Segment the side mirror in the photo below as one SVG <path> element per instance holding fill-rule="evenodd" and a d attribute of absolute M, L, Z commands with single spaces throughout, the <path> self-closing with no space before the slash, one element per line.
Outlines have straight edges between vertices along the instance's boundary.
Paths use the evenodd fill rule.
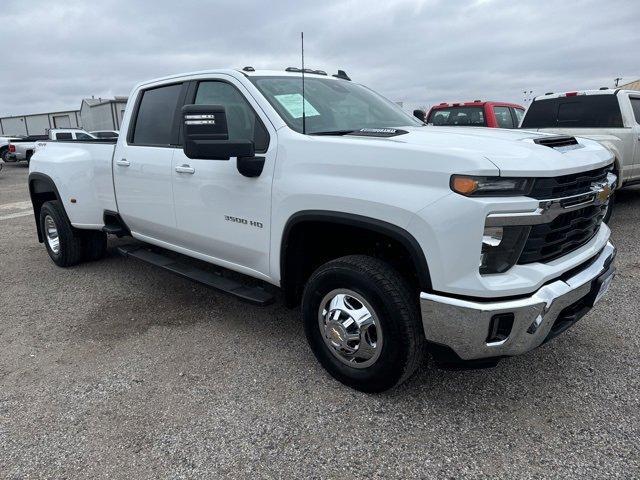
<path fill-rule="evenodd" d="M 426 116 L 424 111 L 422 110 L 417 109 L 413 111 L 413 116 L 417 118 L 423 122 L 425 122 L 425 120 Z"/>
<path fill-rule="evenodd" d="M 188 158 L 197 159 L 228 160 L 232 157 L 254 157 L 255 153 L 254 141 L 248 140 L 229 140 L 225 107 L 217 105 L 186 105 L 182 108 L 183 130 L 183 151 Z"/>

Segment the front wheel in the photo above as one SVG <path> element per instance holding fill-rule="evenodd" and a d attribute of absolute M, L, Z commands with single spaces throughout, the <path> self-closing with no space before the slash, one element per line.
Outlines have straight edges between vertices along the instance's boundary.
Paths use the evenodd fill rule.
<path fill-rule="evenodd" d="M 376 258 L 360 255 L 354 255 L 336 259 L 323 265 L 313 273 L 305 288 L 302 304 L 304 328 L 310 346 L 317 359 L 332 376 L 346 385 L 365 392 L 381 392 L 402 383 L 413 374 L 422 361 L 424 350 L 424 338 L 418 305 L 418 298 L 401 275 L 388 264 Z"/>

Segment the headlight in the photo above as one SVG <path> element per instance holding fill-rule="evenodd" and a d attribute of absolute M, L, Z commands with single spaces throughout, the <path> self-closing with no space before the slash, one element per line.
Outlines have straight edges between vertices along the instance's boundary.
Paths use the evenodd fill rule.
<path fill-rule="evenodd" d="M 481 256 L 479 269 L 481 274 L 487 274 L 504 273 L 516 263 L 521 253 L 528 236 L 531 227 L 527 226 L 506 226 L 504 227 L 486 227 L 483 234 Z"/>
<path fill-rule="evenodd" d="M 469 196 L 512 196 L 527 195 L 531 190 L 533 183 L 532 179 L 526 178 L 492 177 L 457 175 L 452 175 L 450 182 L 450 186 L 453 191 L 462 195 Z"/>

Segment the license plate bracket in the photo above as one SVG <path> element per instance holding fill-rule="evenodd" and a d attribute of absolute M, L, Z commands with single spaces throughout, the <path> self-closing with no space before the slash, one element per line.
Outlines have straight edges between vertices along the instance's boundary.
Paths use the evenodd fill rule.
<path fill-rule="evenodd" d="M 595 279 L 592 283 L 592 287 L 589 296 L 589 303 L 592 307 L 596 305 L 607 292 L 615 276 L 616 271 L 615 267 L 611 266 L 608 270 Z"/>

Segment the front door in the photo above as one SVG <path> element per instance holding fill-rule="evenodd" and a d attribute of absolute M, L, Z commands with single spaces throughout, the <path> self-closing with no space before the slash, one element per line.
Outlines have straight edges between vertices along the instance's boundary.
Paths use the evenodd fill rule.
<path fill-rule="evenodd" d="M 172 161 L 177 141 L 176 111 L 184 93 L 182 84 L 174 84 L 142 91 L 132 120 L 135 124 L 131 133 L 127 138 L 123 135 L 118 144 L 113 161 L 114 182 L 116 193 L 119 213 L 133 233 L 146 240 L 158 240 L 171 243 L 175 242 L 175 216 L 172 189 Z"/>
<path fill-rule="evenodd" d="M 242 84 L 227 75 L 219 78 L 200 81 L 195 84 L 187 104 L 222 105 L 226 110 L 229 139 L 254 140 L 256 156 L 265 157 L 264 169 L 259 177 L 248 178 L 239 173 L 236 158 L 225 160 L 191 159 L 185 156 L 182 150 L 176 150 L 173 159 L 173 180 L 174 202 L 177 228 L 182 237 L 180 245 L 198 253 L 207 256 L 220 265 L 247 273 L 258 272 L 266 276 L 269 272 L 271 189 L 276 153 L 275 130 Z"/>

